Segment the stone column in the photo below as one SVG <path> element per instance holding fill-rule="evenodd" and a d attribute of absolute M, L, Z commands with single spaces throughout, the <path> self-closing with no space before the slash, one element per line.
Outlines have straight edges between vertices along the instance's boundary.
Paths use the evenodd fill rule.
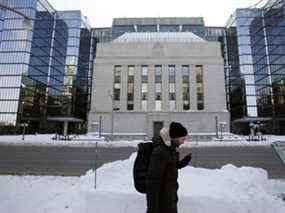
<path fill-rule="evenodd" d="M 168 65 L 162 65 L 162 77 L 161 75 L 162 81 L 162 111 L 167 111 L 168 113 L 169 109 L 169 78 Z"/>
<path fill-rule="evenodd" d="M 141 67 L 140 65 L 136 65 L 135 68 L 134 85 L 134 111 L 141 111 Z"/>
<path fill-rule="evenodd" d="M 151 112 L 155 111 L 155 80 L 154 82 L 155 78 L 155 73 L 154 64 L 150 64 L 148 68 L 148 110 L 146 111 Z"/>
<path fill-rule="evenodd" d="M 127 111 L 127 94 L 128 78 L 128 66 L 126 65 L 122 65 L 121 82 L 121 86 L 120 103 L 120 111 L 124 112 Z"/>
<path fill-rule="evenodd" d="M 176 74 L 175 78 L 176 82 L 176 111 L 180 112 L 183 111 L 183 99 L 182 82 L 182 71 L 181 73 L 182 66 L 183 65 L 180 64 L 176 65 Z"/>

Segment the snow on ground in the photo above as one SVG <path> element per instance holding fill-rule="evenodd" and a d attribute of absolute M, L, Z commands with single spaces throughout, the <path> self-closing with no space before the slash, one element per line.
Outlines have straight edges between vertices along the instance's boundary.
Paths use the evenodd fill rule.
<path fill-rule="evenodd" d="M 21 144 L 22 145 L 35 146 L 33 145 L 40 146 L 78 146 L 82 147 L 83 146 L 92 147 L 96 146 L 96 141 L 98 142 L 97 145 L 100 147 L 137 147 L 137 144 L 143 142 L 140 140 L 133 140 L 125 141 L 127 140 L 113 141 L 106 141 L 98 138 L 91 135 L 82 135 L 78 136 L 70 135 L 74 140 L 55 140 L 51 139 L 56 135 L 50 134 L 39 134 L 37 135 L 26 135 L 24 140 L 22 140 L 22 135 L 12 135 L 0 136 L 0 143 L 2 144 L 17 145 Z M 203 146 L 258 146 L 271 145 L 272 142 L 277 141 L 285 141 L 285 136 L 266 135 L 267 141 L 247 141 L 246 137 L 227 133 L 224 137 L 223 141 L 215 139 L 206 142 L 200 141 L 188 141 L 182 146 L 186 147 Z M 193 135 L 199 135 L 198 133 Z M 215 134 L 214 132 L 210 134 Z"/>
<path fill-rule="evenodd" d="M 82 139 L 78 140 L 54 140 L 51 138 L 55 137 L 55 134 L 38 134 L 36 135 L 25 135 L 25 139 L 23 141 L 22 139 L 22 135 L 4 135 L 0 136 L 0 143 L 2 144 L 17 145 L 21 144 L 22 145 L 33 145 L 38 146 L 36 145 L 43 146 L 96 146 L 96 141 L 103 143 L 106 141 L 103 141 L 98 138 L 91 137 L 87 135 L 82 136 Z M 75 139 L 75 135 L 70 135 L 72 136 L 70 137 Z"/>
<path fill-rule="evenodd" d="M 75 177 L 5 176 L 0 176 L 0 212 L 25 213 L 95 213 L 145 213 L 145 196 L 136 192 L 133 187 L 132 176 L 132 170 L 135 153 L 129 159 L 106 164 L 101 167 L 97 172 L 97 190 L 94 189 L 95 176 L 91 170 L 87 174 L 79 178 Z M 180 182 L 179 195 L 180 199 L 178 207 L 180 213 L 259 213 L 285 213 L 285 202 L 278 195 L 285 192 L 285 181 L 277 180 L 269 180 L 266 172 L 262 169 L 245 167 L 239 168 L 232 165 L 226 165 L 219 169 L 210 170 L 201 168 L 187 167 L 180 171 L 179 176 L 179 184 Z"/>
<path fill-rule="evenodd" d="M 80 202 L 82 199 L 79 192 L 80 192 L 79 183 L 78 185 L 79 177 L 74 177 L 30 176 L 0 176 L 0 213 L 67 213 L 76 212 L 76 210 L 81 208 L 83 204 Z"/>
<path fill-rule="evenodd" d="M 180 171 L 179 184 L 180 182 L 179 195 L 180 199 L 179 206 L 179 213 L 205 213 L 209 212 L 216 213 L 241 213 L 245 212 L 260 213 L 285 213 L 285 203 L 276 197 L 275 190 L 277 188 L 285 193 L 285 182 L 281 182 L 272 180 L 268 180 L 267 171 L 260 169 L 246 167 L 238 168 L 232 165 L 227 165 L 219 169 L 213 170 L 198 168 L 188 167 Z M 102 212 L 111 213 L 115 212 L 130 213 L 141 213 L 145 212 L 145 198 L 136 192 L 132 185 L 132 174 L 131 172 L 135 154 L 128 160 L 112 163 L 104 165 L 98 172 L 98 186 L 97 191 L 89 191 L 87 194 L 87 212 Z M 91 182 L 94 177 L 94 173 L 90 172 L 80 180 L 86 184 Z M 87 185 L 84 186 L 87 190 Z"/>

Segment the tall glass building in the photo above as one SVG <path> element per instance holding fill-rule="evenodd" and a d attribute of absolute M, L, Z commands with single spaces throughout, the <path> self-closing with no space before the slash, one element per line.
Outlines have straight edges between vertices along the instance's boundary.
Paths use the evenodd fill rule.
<path fill-rule="evenodd" d="M 48 121 L 48 117 L 68 117 L 81 118 L 86 121 L 89 99 L 90 92 L 85 88 L 90 86 L 90 78 L 92 66 L 93 55 L 91 41 L 91 32 L 89 26 L 85 26 L 80 11 L 57 12 L 46 0 L 27 0 L 23 1 L 13 0 L 6 0 L 6 6 L 18 11 L 30 18 L 31 22 L 31 29 L 26 29 L 23 23 L 23 17 L 11 11 L 0 11 L 1 19 L 3 27 L 1 31 L 1 21 L 0 25 L 1 38 L 0 43 L 0 128 L 1 132 L 18 132 L 22 123 L 28 123 L 28 128 L 30 133 L 39 132 L 54 132 L 62 128 L 60 123 L 52 123 Z M 89 44 L 85 45 L 86 39 L 89 39 Z"/>
<path fill-rule="evenodd" d="M 228 22 L 226 30 L 226 35 L 224 43 L 225 49 L 224 55 L 225 61 L 225 71 L 227 99 L 228 104 L 228 108 L 231 112 L 231 120 L 234 121 L 237 119 L 247 117 L 257 117 L 257 112 L 255 88 L 252 53 L 249 28 L 251 23 L 256 16 L 259 12 L 259 10 L 247 9 L 238 9 Z"/>
<path fill-rule="evenodd" d="M 285 35 L 284 0 L 270 0 L 262 8 L 238 9 L 230 19 L 226 28 L 225 47 L 225 58 L 226 86 L 228 101 L 228 106 L 231 112 L 231 116 L 233 127 L 236 131 L 243 131 L 250 122 L 258 122 L 263 124 L 265 129 L 268 133 L 285 134 L 285 50 Z"/>
<path fill-rule="evenodd" d="M 91 89 L 93 66 L 94 52 L 96 43 L 89 22 L 85 16 L 79 11 L 59 11 L 58 14 L 60 19 L 64 21 L 67 25 L 68 29 L 68 36 L 66 60 L 65 68 L 64 83 L 64 103 L 63 110 L 62 114 L 68 116 L 73 116 L 81 119 L 85 122 L 77 127 L 73 127 L 73 129 L 85 130 L 86 128 L 87 115 L 90 108 L 91 96 Z"/>
<path fill-rule="evenodd" d="M 0 37 L 1 39 L 2 29 L 3 31 L 3 26 L 5 15 L 5 9 L 1 7 L 0 8 Z M 0 0 L 0 4 L 5 5 L 6 5 L 7 0 Z"/>

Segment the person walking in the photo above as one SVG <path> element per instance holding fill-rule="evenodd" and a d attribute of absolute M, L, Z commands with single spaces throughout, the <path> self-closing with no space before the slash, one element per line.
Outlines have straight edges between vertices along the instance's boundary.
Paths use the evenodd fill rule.
<path fill-rule="evenodd" d="M 150 159 L 149 165 L 146 176 L 146 187 L 147 209 L 147 213 L 177 213 L 177 207 L 178 197 L 177 193 L 178 189 L 178 170 L 188 165 L 191 160 L 191 153 L 187 155 L 180 161 L 179 158 L 179 153 L 176 149 L 183 144 L 188 133 L 187 129 L 180 123 L 172 122 L 168 128 L 161 128 L 159 136 L 152 139 L 153 143 L 153 150 Z"/>

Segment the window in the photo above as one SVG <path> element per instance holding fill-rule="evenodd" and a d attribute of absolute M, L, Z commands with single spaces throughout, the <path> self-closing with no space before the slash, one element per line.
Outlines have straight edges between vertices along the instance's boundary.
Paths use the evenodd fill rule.
<path fill-rule="evenodd" d="M 15 113 L 11 113 L 7 114 L 9 113 L 1 114 L 0 112 L 0 122 L 2 126 L 4 124 L 6 126 L 15 126 L 16 124 L 17 114 Z"/>
<path fill-rule="evenodd" d="M 160 32 L 179 32 L 179 25 L 160 25 L 159 28 Z"/>
<path fill-rule="evenodd" d="M 251 107 L 247 107 L 247 116 L 250 117 L 257 117 L 257 107 L 255 106 Z"/>
<path fill-rule="evenodd" d="M 148 84 L 143 83 L 142 86 L 142 93 L 147 93 L 148 91 Z"/>
<path fill-rule="evenodd" d="M 148 83 L 148 66 L 142 66 L 142 83 Z"/>
<path fill-rule="evenodd" d="M 175 111 L 176 107 L 176 103 L 175 100 L 172 100 L 168 103 L 170 103 L 170 111 Z"/>
<path fill-rule="evenodd" d="M 176 75 L 175 65 L 168 65 L 169 84 L 169 107 L 170 111 L 175 111 L 176 107 L 176 87 L 175 89 L 176 85 L 175 73 Z"/>
<path fill-rule="evenodd" d="M 162 81 L 161 77 L 162 73 L 162 66 L 160 65 L 155 65 L 155 110 L 157 111 L 161 111 L 162 109 Z"/>
<path fill-rule="evenodd" d="M 162 66 L 160 65 L 155 65 L 155 83 L 161 83 L 162 81 L 161 77 L 162 73 Z"/>
<path fill-rule="evenodd" d="M 162 85 L 163 84 L 159 83 L 155 85 L 155 92 L 157 93 L 161 93 L 162 91 Z"/>
<path fill-rule="evenodd" d="M 1 112 L 8 113 L 17 113 L 18 107 L 18 100 L 14 101 L 0 101 L 0 106 Z"/>
<path fill-rule="evenodd" d="M 120 65 L 116 65 L 114 68 L 114 95 L 113 99 L 116 101 L 120 101 L 120 97 L 121 85 L 121 75 L 122 67 Z"/>
<path fill-rule="evenodd" d="M 116 84 L 120 84 L 121 82 L 121 69 L 117 69 L 115 70 L 114 83 Z"/>
<path fill-rule="evenodd" d="M 197 109 L 200 110 L 204 110 L 204 91 L 203 74 L 203 66 L 201 65 L 197 65 L 195 66 L 196 76 L 197 93 Z"/>
<path fill-rule="evenodd" d="M 138 25 L 137 27 L 137 31 L 140 32 L 156 32 L 157 30 L 157 26 L 155 25 Z"/>
<path fill-rule="evenodd" d="M 134 110 L 134 75 L 135 67 L 133 66 L 128 66 L 128 81 L 127 94 L 128 92 L 127 97 L 127 110 Z"/>
<path fill-rule="evenodd" d="M 1 76 L 0 81 L 0 87 L 8 88 L 11 87 L 20 87 L 21 83 L 21 76 Z"/>
<path fill-rule="evenodd" d="M 155 101 L 155 110 L 157 111 L 161 111 L 162 110 L 162 106 L 161 101 Z"/>
<path fill-rule="evenodd" d="M 144 65 L 142 67 L 141 84 L 141 110 L 143 111 L 147 111 L 147 105 L 148 101 L 147 103 L 148 95 L 148 66 Z"/>
<path fill-rule="evenodd" d="M 182 68 L 182 88 L 183 104 L 183 110 L 190 110 L 190 78 L 189 80 L 190 75 L 189 70 L 189 66 L 187 65 L 183 65 Z"/>
<path fill-rule="evenodd" d="M 169 92 L 171 93 L 175 93 L 175 84 L 174 83 L 170 83 L 169 86 Z"/>
<path fill-rule="evenodd" d="M 120 99 L 120 89 L 116 89 L 115 87 L 114 92 L 114 100 L 119 101 Z"/>
<path fill-rule="evenodd" d="M 175 83 L 175 65 L 170 65 L 168 66 L 169 78 L 169 83 Z"/>
<path fill-rule="evenodd" d="M 127 110 L 133 110 L 134 109 L 134 105 L 133 101 L 128 101 L 127 104 Z"/>
<path fill-rule="evenodd" d="M 134 83 L 134 66 L 128 66 L 128 83 Z"/>
<path fill-rule="evenodd" d="M 18 88 L 1 88 L 0 86 L 0 101 L 3 100 L 17 100 L 19 99 L 20 89 Z"/>
<path fill-rule="evenodd" d="M 147 111 L 147 102 L 148 101 L 144 100 L 142 102 L 142 111 Z"/>

